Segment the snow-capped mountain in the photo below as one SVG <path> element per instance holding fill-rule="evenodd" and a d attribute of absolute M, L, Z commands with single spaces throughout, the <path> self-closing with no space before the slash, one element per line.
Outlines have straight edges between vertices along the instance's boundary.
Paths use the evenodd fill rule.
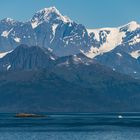
<path fill-rule="evenodd" d="M 25 22 L 19 22 L 9 18 L 6 18 L 0 21 L 0 51 L 3 52 L 11 51 L 21 44 L 25 44 L 31 46 L 38 46 L 52 49 L 53 53 L 59 56 L 64 56 L 77 54 L 83 51 L 88 57 L 93 58 L 99 55 L 110 51 L 114 49 L 119 46 L 124 51 L 128 53 L 133 57 L 138 58 L 140 54 L 139 51 L 140 50 L 137 44 L 140 43 L 140 25 L 134 21 L 122 26 L 115 28 L 88 29 L 87 29 L 82 25 L 76 23 L 69 18 L 63 15 L 54 7 L 45 8 L 35 13 L 35 15 L 29 21 Z"/>
<path fill-rule="evenodd" d="M 138 51 L 140 48 L 138 47 L 134 49 L 135 48 L 131 46 L 133 46 L 139 43 L 140 43 L 140 26 L 137 22 L 133 21 L 125 25 L 115 28 L 110 28 L 92 29 L 87 29 L 88 32 L 90 37 L 91 48 L 87 55 L 92 58 L 107 52 L 111 51 L 117 47 L 119 46 L 123 46 L 119 49 L 121 49 L 125 52 L 129 53 L 132 57 L 138 57 Z M 124 47 L 125 46 L 127 47 Z"/>
<path fill-rule="evenodd" d="M 101 63 L 108 66 L 112 69 L 122 73 L 131 75 L 131 76 L 135 75 L 135 78 L 139 77 L 140 73 L 139 69 L 140 45 L 140 26 L 137 22 L 133 21 L 125 25 L 114 28 L 89 29 L 87 29 L 81 24 L 76 23 L 66 16 L 62 15 L 55 7 L 45 8 L 35 13 L 31 19 L 26 22 L 21 22 L 8 18 L 6 18 L 0 21 L 0 59 L 8 53 L 14 50 L 18 45 L 24 44 L 28 46 L 38 46 L 43 48 L 47 48 L 52 53 L 59 57 L 67 58 L 67 56 L 75 63 L 81 63 L 80 60 L 84 58 L 77 56 L 82 53 L 91 59 L 95 59 Z M 114 60 L 115 64 L 112 64 L 112 60 Z M 85 61 L 83 62 L 88 64 L 88 58 L 86 63 Z M 133 65 L 128 65 L 128 62 L 132 64 Z"/>
<path fill-rule="evenodd" d="M 115 71 L 126 74 L 130 75 L 136 78 L 140 77 L 140 67 L 138 59 L 140 56 L 140 24 L 134 21 L 131 22 L 127 24 L 116 28 L 111 28 L 93 29 L 88 29 L 88 31 L 90 38 L 91 47 L 89 52 L 85 53 L 88 57 L 96 59 L 99 62 L 111 68 Z"/>
<path fill-rule="evenodd" d="M 39 11 L 35 14 L 31 20 L 31 24 L 33 28 L 37 28 L 38 26 L 44 22 L 53 23 L 51 24 L 57 23 L 59 24 L 61 22 L 68 23 L 72 22 L 68 17 L 64 16 L 54 7 L 49 7 L 51 8 L 45 8 Z M 54 27 L 58 25 L 54 25 L 53 28 L 56 28 Z"/>
<path fill-rule="evenodd" d="M 31 46 L 38 46 L 52 49 L 53 53 L 54 53 L 59 56 L 63 56 L 80 53 L 82 51 L 80 50 L 87 51 L 88 49 L 88 34 L 86 29 L 83 25 L 75 23 L 67 17 L 62 15 L 55 7 L 51 7 L 49 8 L 45 8 L 37 12 L 30 21 L 26 22 L 21 22 L 15 21 L 11 19 L 5 19 L 0 22 L 0 51 L 3 52 L 9 51 L 15 49 L 18 45 L 23 44 L 25 44 Z"/>
<path fill-rule="evenodd" d="M 139 97 L 140 89 L 140 80 L 135 78 L 140 78 L 140 25 L 135 22 L 131 22 L 125 25 L 119 27 L 113 28 L 91 29 L 87 29 L 81 24 L 76 23 L 69 18 L 63 15 L 54 7 L 45 8 L 35 13 L 35 14 L 28 22 L 21 22 L 8 18 L 6 18 L 0 21 L 0 111 L 3 112 L 78 112 L 109 112 L 140 111 L 140 95 Z"/>

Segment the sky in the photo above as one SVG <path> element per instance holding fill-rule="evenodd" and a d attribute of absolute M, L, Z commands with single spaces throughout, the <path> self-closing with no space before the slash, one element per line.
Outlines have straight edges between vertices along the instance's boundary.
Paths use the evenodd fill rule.
<path fill-rule="evenodd" d="M 74 21 L 78 23 L 80 23 L 84 25 L 88 28 L 93 28 L 110 27 L 114 27 L 118 26 L 123 25 L 131 21 L 136 21 L 140 24 L 140 0 L 0 0 L 0 19 L 6 18 L 7 17 L 12 18 L 16 20 L 22 21 L 26 21 L 30 19 L 34 14 L 34 13 L 43 8 L 48 7 L 55 6 L 63 15 L 67 15 L 69 17 Z"/>

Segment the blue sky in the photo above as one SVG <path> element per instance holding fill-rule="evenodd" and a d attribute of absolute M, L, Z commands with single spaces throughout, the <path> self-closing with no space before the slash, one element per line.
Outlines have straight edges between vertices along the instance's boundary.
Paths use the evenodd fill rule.
<path fill-rule="evenodd" d="M 55 6 L 59 11 L 65 15 L 69 16 L 72 20 L 76 21 L 76 22 L 84 24 L 85 26 L 89 28 L 110 27 L 122 25 L 134 20 L 138 22 L 140 22 L 140 0 L 0 0 L 0 19 L 7 17 L 10 17 L 16 20 L 25 21 L 30 19 L 36 11 L 46 7 Z"/>

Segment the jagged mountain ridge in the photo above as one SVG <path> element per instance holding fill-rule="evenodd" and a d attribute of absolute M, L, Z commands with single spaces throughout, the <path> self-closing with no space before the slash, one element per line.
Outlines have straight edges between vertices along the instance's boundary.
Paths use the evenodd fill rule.
<path fill-rule="evenodd" d="M 140 43 L 140 36 L 139 38 L 140 32 L 140 24 L 134 21 L 131 22 L 125 25 L 118 27 L 114 28 L 110 28 L 92 29 L 88 29 L 88 32 L 90 36 L 91 44 L 92 42 L 91 46 L 92 46 L 90 51 L 88 55 L 90 56 L 88 57 L 92 57 L 92 58 L 104 53 L 108 52 L 121 46 L 120 49 L 125 52 L 129 54 L 133 57 L 136 58 L 136 57 L 134 54 L 135 51 L 139 49 L 139 47 L 135 48 L 132 46 Z M 138 55 L 137 57 L 139 57 Z"/>
<path fill-rule="evenodd" d="M 25 22 L 19 22 L 9 18 L 6 18 L 0 21 L 0 52 L 5 52 L 0 54 L 0 57 L 2 57 L 8 52 L 13 50 L 21 44 L 25 44 L 29 46 L 39 46 L 51 50 L 53 54 L 60 57 L 64 56 L 75 55 L 81 53 L 81 52 L 90 58 L 96 59 L 101 63 L 108 66 L 113 69 L 114 69 L 118 72 L 125 73 L 123 74 L 128 74 L 138 79 L 140 74 L 139 67 L 139 63 L 137 62 L 140 55 L 140 26 L 137 22 L 133 21 L 125 25 L 115 28 L 90 29 L 86 29 L 82 24 L 78 24 L 73 21 L 69 18 L 62 15 L 54 6 L 49 8 L 45 8 L 35 13 L 35 15 L 29 21 Z M 116 56 L 116 49 L 121 55 L 124 59 L 122 63 L 123 69 L 118 69 L 118 64 L 120 60 L 118 57 L 114 57 L 115 59 L 116 65 L 112 65 L 112 63 L 105 62 L 106 58 L 102 57 L 108 55 L 108 58 L 111 60 L 112 55 L 109 54 L 113 52 Z M 134 63 L 133 65 L 129 65 L 128 66 L 127 62 Z M 124 55 L 122 54 L 127 54 L 130 56 Z M 129 67 L 133 66 L 133 68 Z"/>
<path fill-rule="evenodd" d="M 57 57 L 51 53 L 52 52 L 47 49 L 36 46 L 32 46 L 30 47 L 26 45 L 19 45 L 15 50 L 10 53 L 9 53 L 0 59 L 0 69 L 1 71 L 16 70 L 22 70 L 39 69 L 49 68 L 53 67 L 54 63 L 54 62 Z"/>
<path fill-rule="evenodd" d="M 52 53 L 52 50 L 45 48 L 37 46 L 28 46 L 23 44 L 21 45 L 20 45 L 14 50 L 13 51 L 6 54 L 1 58 L 0 59 L 0 71 L 5 71 L 28 70 L 46 69 L 50 69 L 56 66 L 61 67 L 62 66 L 70 67 L 78 65 L 85 65 L 85 66 L 97 64 L 97 62 L 96 61 L 91 59 L 84 55 L 85 54 L 80 53 L 76 55 L 72 55 L 63 57 L 58 57 Z"/>
<path fill-rule="evenodd" d="M 88 56 L 92 58 L 94 58 L 99 62 L 109 67 L 118 72 L 119 72 L 130 75 L 135 78 L 140 78 L 140 66 L 139 59 L 138 59 L 140 55 L 139 53 L 140 47 L 140 24 L 137 24 L 139 23 L 133 21 L 128 24 L 121 26 L 117 28 L 105 28 L 96 30 L 88 30 L 89 33 L 91 37 L 91 39 L 96 40 L 92 42 L 94 43 L 95 41 L 97 45 L 97 47 L 91 47 L 91 49 L 89 53 L 87 53 Z"/>
<path fill-rule="evenodd" d="M 119 46 L 123 45 L 123 51 L 128 52 L 132 57 L 139 58 L 139 48 L 135 46 L 140 42 L 139 36 L 140 32 L 140 26 L 137 22 L 133 21 L 125 25 L 115 28 L 90 29 L 86 29 L 82 24 L 78 24 L 73 21 L 67 17 L 62 15 L 54 6 L 49 8 L 45 8 L 35 13 L 31 20 L 26 22 L 19 22 L 9 18 L 6 18 L 0 21 L 0 35 L 1 33 L 0 40 L 0 51 L 3 52 L 10 51 L 16 48 L 20 44 L 25 44 L 31 46 L 39 46 L 53 49 L 54 54 L 61 56 L 73 55 L 81 52 L 85 52 L 89 57 L 94 57 L 101 54 L 108 52 Z"/>
<path fill-rule="evenodd" d="M 84 50 L 85 51 L 87 50 L 88 34 L 85 27 L 83 25 L 75 23 L 67 17 L 63 16 L 55 7 L 49 7 L 51 8 L 46 8 L 37 12 L 30 21 L 24 23 L 22 22 L 15 21 L 11 19 L 5 19 L 0 22 L 0 51 L 2 52 L 9 51 L 15 49 L 18 45 L 23 44 L 25 44 L 31 46 L 39 46 L 52 49 L 54 54 L 61 56 L 72 55 L 70 54 L 80 53 L 80 49 Z"/>

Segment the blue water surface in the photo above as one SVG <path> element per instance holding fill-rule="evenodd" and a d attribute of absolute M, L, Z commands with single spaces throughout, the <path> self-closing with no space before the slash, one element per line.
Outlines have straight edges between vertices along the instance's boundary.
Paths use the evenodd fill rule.
<path fill-rule="evenodd" d="M 119 113 L 97 114 L 86 114 L 88 113 L 82 114 L 51 114 L 47 113 L 46 112 L 45 117 L 37 118 L 19 118 L 15 117 L 15 114 L 11 114 L 7 113 L 8 114 L 0 114 L 0 140 L 140 140 L 140 114 L 138 113 Z"/>

